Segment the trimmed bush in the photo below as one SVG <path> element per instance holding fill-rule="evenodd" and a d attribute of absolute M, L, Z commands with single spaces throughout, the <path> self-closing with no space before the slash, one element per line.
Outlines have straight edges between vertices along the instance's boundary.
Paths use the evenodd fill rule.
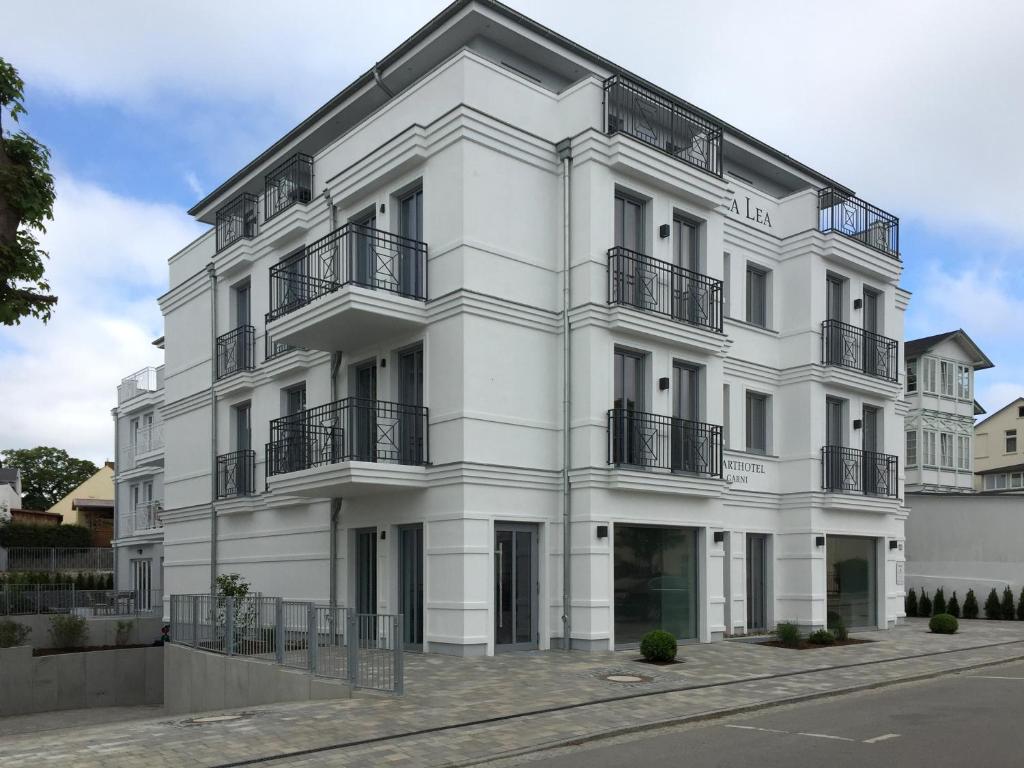
<path fill-rule="evenodd" d="M 939 587 L 936 591 L 933 599 L 932 606 L 933 615 L 943 614 L 947 612 L 947 607 L 943 588 Z"/>
<path fill-rule="evenodd" d="M 958 622 L 956 618 L 946 613 L 937 614 L 930 619 L 929 624 L 929 628 L 931 632 L 941 634 L 955 634 L 958 629 Z"/>
<path fill-rule="evenodd" d="M 6 548 L 19 547 L 53 547 L 62 548 L 91 546 L 91 533 L 87 527 L 76 525 L 41 526 L 21 523 L 5 523 L 0 526 L 0 545 Z"/>
<path fill-rule="evenodd" d="M 1017 607 L 1017 616 L 1018 620 L 1024 620 L 1024 589 L 1022 589 Z"/>
<path fill-rule="evenodd" d="M 31 632 L 31 628 L 27 626 L 13 621 L 9 619 L 0 620 L 0 648 L 8 648 L 25 644 L 25 641 Z"/>
<path fill-rule="evenodd" d="M 946 613 L 947 613 L 955 618 L 959 618 L 961 614 L 961 610 L 958 598 L 957 597 L 956 591 L 954 591 L 947 605 Z"/>
<path fill-rule="evenodd" d="M 84 647 L 88 640 L 88 626 L 85 618 L 68 614 L 69 615 L 56 615 L 50 618 L 51 626 L 49 632 L 55 648 L 75 648 Z"/>
<path fill-rule="evenodd" d="M 979 614 L 979 606 L 975 595 L 973 589 L 969 589 L 964 601 L 963 610 L 963 618 L 968 619 L 977 619 Z"/>
<path fill-rule="evenodd" d="M 984 610 L 986 618 L 992 620 L 996 620 L 1002 618 L 1002 611 L 998 595 L 996 589 L 992 588 L 985 602 Z"/>
<path fill-rule="evenodd" d="M 841 622 L 830 629 L 836 641 L 845 642 L 849 637 L 849 633 L 844 623 Z"/>
<path fill-rule="evenodd" d="M 916 592 L 914 588 L 911 588 L 908 592 L 905 598 L 905 613 L 907 617 L 914 617 L 918 616 L 918 600 Z"/>
<path fill-rule="evenodd" d="M 808 642 L 817 645 L 834 645 L 836 641 L 836 638 L 833 633 L 825 629 L 819 629 L 809 634 L 808 638 Z"/>
<path fill-rule="evenodd" d="M 827 627 L 837 641 L 844 641 L 848 639 L 848 631 L 841 615 L 835 612 L 828 612 L 827 617 Z"/>
<path fill-rule="evenodd" d="M 799 647 L 801 636 L 798 626 L 792 623 L 784 622 L 777 625 L 776 634 L 777 640 L 784 646 L 790 648 L 795 648 Z"/>
<path fill-rule="evenodd" d="M 918 616 L 927 618 L 932 615 L 932 603 L 926 591 L 922 590 L 921 599 L 920 597 Z"/>
<path fill-rule="evenodd" d="M 640 651 L 645 660 L 653 662 L 669 662 L 675 659 L 678 648 L 676 638 L 670 633 L 663 630 L 654 630 L 646 634 L 641 640 Z"/>
<path fill-rule="evenodd" d="M 1002 597 L 1001 608 L 1002 618 L 1005 620 L 1013 620 L 1015 617 L 1015 604 L 1012 591 L 1008 585 L 1004 589 Z"/>

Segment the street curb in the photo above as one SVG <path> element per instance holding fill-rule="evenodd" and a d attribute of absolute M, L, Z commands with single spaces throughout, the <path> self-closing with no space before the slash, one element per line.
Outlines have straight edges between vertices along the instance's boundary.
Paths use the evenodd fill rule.
<path fill-rule="evenodd" d="M 920 681 L 987 667 L 1024 660 L 1024 654 L 931 672 L 922 673 L 897 679 L 885 680 L 826 691 L 803 694 L 776 701 L 767 701 L 667 718 L 661 720 L 609 729 L 596 733 L 548 742 L 544 744 L 463 762 L 438 764 L 438 768 L 470 768 L 557 749 L 606 740 L 622 736 L 682 725 L 707 721 L 800 703 Z M 664 691 L 664 693 L 686 693 L 685 689 Z M 616 702 L 594 702 L 594 706 L 604 703 Z M 827 668 L 818 671 L 828 672 Z"/>

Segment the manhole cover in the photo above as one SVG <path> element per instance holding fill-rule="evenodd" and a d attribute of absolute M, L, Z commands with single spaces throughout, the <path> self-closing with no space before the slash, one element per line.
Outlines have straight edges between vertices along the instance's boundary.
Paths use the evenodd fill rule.
<path fill-rule="evenodd" d="M 623 674 L 612 674 L 606 676 L 605 679 L 612 682 L 623 683 L 634 683 L 645 682 L 645 678 L 637 675 Z"/>

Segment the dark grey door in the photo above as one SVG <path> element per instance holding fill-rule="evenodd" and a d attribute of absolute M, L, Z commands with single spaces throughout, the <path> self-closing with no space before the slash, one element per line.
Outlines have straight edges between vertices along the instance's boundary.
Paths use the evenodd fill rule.
<path fill-rule="evenodd" d="M 357 614 L 375 614 L 377 610 L 377 532 L 375 528 L 356 530 L 355 585 L 355 605 Z"/>
<path fill-rule="evenodd" d="M 843 417 L 843 400 L 830 397 L 826 399 L 826 445 L 831 446 L 842 446 L 844 442 Z"/>
<path fill-rule="evenodd" d="M 404 639 L 406 648 L 418 650 L 422 648 L 423 642 L 423 529 L 421 525 L 403 527 L 399 529 L 399 612 L 403 615 Z"/>
<path fill-rule="evenodd" d="M 644 359 L 642 355 L 624 350 L 616 350 L 614 357 L 614 387 L 612 451 L 612 463 L 637 465 L 645 463 L 645 455 L 650 461 L 651 446 L 645 451 L 644 432 L 645 428 L 643 414 L 645 400 L 644 393 L 645 380 L 644 371 Z"/>
<path fill-rule="evenodd" d="M 236 287 L 235 292 L 236 327 L 241 327 L 251 324 L 251 291 L 250 284 L 247 282 Z"/>
<path fill-rule="evenodd" d="M 376 213 L 370 213 L 352 221 L 353 229 L 349 244 L 351 251 L 351 263 L 349 267 L 350 273 L 348 280 L 367 287 L 376 287 L 375 279 L 377 271 L 376 238 Z"/>
<path fill-rule="evenodd" d="M 398 358 L 399 380 L 399 410 L 397 422 L 399 427 L 399 445 L 400 461 L 405 464 L 422 464 L 424 460 L 425 426 L 421 413 L 423 402 L 423 351 L 421 345 L 400 353 Z"/>
<path fill-rule="evenodd" d="M 709 296 L 700 278 L 699 225 L 686 219 L 676 218 L 673 223 L 673 232 L 674 246 L 673 251 L 674 265 L 682 269 L 672 272 L 673 317 L 690 323 L 709 324 Z"/>
<path fill-rule="evenodd" d="M 400 243 L 398 276 L 399 280 L 398 292 L 406 295 L 423 296 L 423 276 L 421 267 L 425 269 L 425 263 L 421 264 L 421 254 L 417 244 L 423 241 L 423 194 L 421 188 L 401 198 L 399 202 L 399 234 L 409 242 Z"/>
<path fill-rule="evenodd" d="M 762 534 L 747 534 L 747 630 L 763 630 L 767 628 L 766 594 L 767 556 L 767 537 Z"/>
<path fill-rule="evenodd" d="M 350 446 L 351 458 L 358 461 L 376 461 L 377 451 L 377 372 L 376 360 L 356 366 L 354 396 L 349 413 L 349 421 L 352 437 Z"/>
<path fill-rule="evenodd" d="M 287 419 L 285 427 L 285 450 L 283 459 L 286 465 L 285 471 L 295 471 L 307 468 L 314 452 L 311 442 L 311 435 L 303 418 Z M 290 388 L 285 391 L 284 406 L 286 416 L 297 416 L 305 410 L 306 402 L 306 389 L 305 383 Z"/>
<path fill-rule="evenodd" d="M 498 523 L 495 530 L 495 650 L 529 649 L 537 647 L 537 602 L 538 594 L 536 529 L 531 525 Z"/>
<path fill-rule="evenodd" d="M 878 292 L 865 288 L 863 295 L 864 360 L 864 372 L 876 376 L 882 369 L 884 373 L 888 363 L 887 349 L 878 334 L 881 326 L 880 319 L 880 304 Z"/>
<path fill-rule="evenodd" d="M 824 453 L 825 459 L 826 487 L 832 489 L 840 489 L 845 487 L 848 483 L 844 476 L 844 471 L 848 458 L 844 453 L 843 448 L 845 441 L 844 418 L 844 401 L 837 398 L 827 397 L 826 402 L 826 445 L 830 449 Z"/>
<path fill-rule="evenodd" d="M 844 281 L 838 277 L 829 274 L 826 283 L 826 308 L 827 320 L 831 321 L 827 327 L 826 347 L 828 354 L 826 362 L 830 364 L 851 366 L 855 364 L 857 342 L 856 338 L 848 334 L 843 324 L 844 314 Z M 851 342 L 854 346 L 850 347 Z"/>
<path fill-rule="evenodd" d="M 862 423 L 863 473 L 863 488 L 865 492 L 873 494 L 884 491 L 880 486 L 883 476 L 884 459 L 877 453 L 880 445 L 879 434 L 879 409 L 869 406 L 864 406 Z"/>
<path fill-rule="evenodd" d="M 673 366 L 673 382 L 672 463 L 673 470 L 696 472 L 706 468 L 709 456 L 706 436 L 702 434 L 699 422 L 700 410 L 699 367 L 676 361 Z"/>
<path fill-rule="evenodd" d="M 643 253 L 644 247 L 644 203 L 621 195 L 616 195 L 614 206 L 615 245 L 629 250 L 639 254 Z"/>

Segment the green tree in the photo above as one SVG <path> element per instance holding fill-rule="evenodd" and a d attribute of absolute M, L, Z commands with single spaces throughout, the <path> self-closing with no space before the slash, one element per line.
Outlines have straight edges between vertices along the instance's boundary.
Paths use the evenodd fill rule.
<path fill-rule="evenodd" d="M 34 316 L 47 322 L 57 301 L 44 274 L 44 259 L 48 254 L 40 248 L 34 232 L 45 232 L 44 222 L 53 219 L 53 206 L 55 198 L 54 180 L 49 168 L 49 150 L 22 130 L 16 133 L 4 132 L 2 120 L 5 111 L 14 123 L 26 112 L 23 102 L 24 83 L 13 66 L 0 57 L 0 324 L 17 325 L 23 317 Z"/>
<path fill-rule="evenodd" d="M 915 589 L 911 588 L 908 592 L 905 598 L 905 613 L 907 617 L 916 617 L 918 614 L 918 600 Z"/>
<path fill-rule="evenodd" d="M 946 612 L 955 618 L 960 618 L 961 614 L 961 607 L 955 590 L 948 602 Z"/>
<path fill-rule="evenodd" d="M 948 612 L 944 593 L 944 589 L 941 587 L 936 590 L 933 600 L 933 614 L 937 615 Z"/>
<path fill-rule="evenodd" d="M 973 589 L 969 589 L 965 598 L 963 609 L 963 617 L 967 619 L 976 619 L 979 614 L 979 607 Z"/>
<path fill-rule="evenodd" d="M 992 620 L 1002 619 L 1002 611 L 999 597 L 995 588 L 992 588 L 987 598 L 984 606 L 984 610 L 986 618 Z"/>
<path fill-rule="evenodd" d="M 20 468 L 21 473 L 23 497 L 22 506 L 26 509 L 46 510 L 95 473 L 99 469 L 90 461 L 71 457 L 64 449 L 45 446 L 29 449 L 7 449 L 0 452 L 3 466 Z"/>
<path fill-rule="evenodd" d="M 1011 588 L 1007 585 L 1004 589 L 1002 597 L 1001 608 L 1002 619 L 1007 620 L 1013 620 L 1015 617 L 1015 604 Z"/>

